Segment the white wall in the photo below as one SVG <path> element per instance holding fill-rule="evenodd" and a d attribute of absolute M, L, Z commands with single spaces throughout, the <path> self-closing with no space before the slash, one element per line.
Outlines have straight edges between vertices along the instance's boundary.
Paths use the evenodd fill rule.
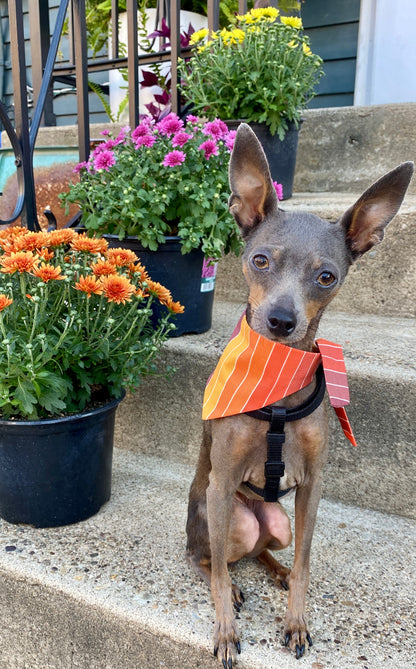
<path fill-rule="evenodd" d="M 354 104 L 361 105 L 416 101 L 416 0 L 361 0 L 361 5 L 356 74 Z"/>

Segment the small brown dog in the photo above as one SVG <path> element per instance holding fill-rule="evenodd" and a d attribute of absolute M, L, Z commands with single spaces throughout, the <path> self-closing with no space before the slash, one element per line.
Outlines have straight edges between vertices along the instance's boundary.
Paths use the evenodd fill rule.
<path fill-rule="evenodd" d="M 231 669 L 241 648 L 233 608 L 239 610 L 244 600 L 241 590 L 231 582 L 227 565 L 245 556 L 256 558 L 266 565 L 277 586 L 289 590 L 287 611 L 283 634 L 284 641 L 300 658 L 304 653 L 306 643 L 312 644 L 305 616 L 305 599 L 308 586 L 310 549 L 321 491 L 322 471 L 326 459 L 328 426 L 324 406 L 320 404 L 307 415 L 287 424 L 282 440 L 282 468 L 278 473 L 282 492 L 295 489 L 295 555 L 292 570 L 283 567 L 268 551 L 286 548 L 292 540 L 289 518 L 279 502 L 265 502 L 261 495 L 266 485 L 265 462 L 268 457 L 267 435 L 268 425 L 264 420 L 243 413 L 204 421 L 204 435 L 195 477 L 190 490 L 187 527 L 187 557 L 194 569 L 211 587 L 216 613 L 214 652 L 225 668 Z M 266 158 L 257 138 L 247 125 L 242 124 L 238 130 L 230 163 L 230 210 L 240 228 L 245 244 L 242 267 L 250 290 L 246 316 L 249 327 L 263 337 L 306 352 L 312 352 L 319 320 L 326 306 L 338 292 L 352 262 L 382 240 L 385 227 L 398 211 L 413 173 L 413 163 L 404 163 L 378 180 L 359 199 L 335 224 L 306 213 L 286 213 L 279 209 Z M 306 403 L 318 393 L 319 379 L 313 378 L 311 384 L 276 403 L 289 412 Z"/>

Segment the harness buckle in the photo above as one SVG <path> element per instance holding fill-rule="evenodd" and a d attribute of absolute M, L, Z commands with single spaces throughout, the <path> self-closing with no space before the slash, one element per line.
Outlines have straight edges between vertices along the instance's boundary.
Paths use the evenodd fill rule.
<path fill-rule="evenodd" d="M 265 464 L 265 470 L 264 468 L 266 480 L 275 479 L 279 479 L 284 476 L 285 468 L 285 463 L 281 461 L 280 462 L 272 461 L 266 461 Z"/>

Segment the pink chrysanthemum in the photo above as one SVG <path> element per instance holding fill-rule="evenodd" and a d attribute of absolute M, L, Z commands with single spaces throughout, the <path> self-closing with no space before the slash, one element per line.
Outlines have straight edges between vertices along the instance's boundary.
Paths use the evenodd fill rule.
<path fill-rule="evenodd" d="M 200 122 L 200 118 L 194 115 L 188 115 L 186 118 L 186 122 L 192 124 L 196 124 Z"/>
<path fill-rule="evenodd" d="M 72 170 L 74 174 L 75 173 L 79 173 L 82 169 L 86 169 L 88 165 L 88 163 L 84 161 L 76 165 L 74 169 Z"/>
<path fill-rule="evenodd" d="M 138 138 L 143 136 L 148 135 L 151 130 L 148 124 L 144 123 L 141 123 L 132 131 L 131 136 L 133 141 L 137 141 Z"/>
<path fill-rule="evenodd" d="M 103 169 L 109 171 L 110 167 L 114 165 L 116 161 L 114 154 L 111 150 L 105 150 L 95 156 L 94 161 L 94 169 L 97 170 Z"/>
<path fill-rule="evenodd" d="M 148 134 L 146 135 L 142 135 L 138 137 L 135 141 L 135 148 L 137 149 L 142 146 L 148 147 L 149 148 L 153 146 L 153 145 L 156 141 L 156 137 L 153 135 Z"/>
<path fill-rule="evenodd" d="M 160 134 L 169 136 L 174 134 L 180 131 L 184 124 L 182 120 L 174 113 L 170 113 L 157 124 L 157 127 L 160 133 Z"/>
<path fill-rule="evenodd" d="M 273 185 L 275 189 L 278 199 L 279 200 L 283 200 L 283 186 L 275 181 L 273 181 Z"/>
<path fill-rule="evenodd" d="M 186 160 L 186 155 L 183 151 L 175 150 L 165 155 L 163 162 L 163 166 L 170 167 L 176 166 L 181 164 Z"/>
<path fill-rule="evenodd" d="M 211 135 L 215 140 L 222 139 L 228 132 L 228 128 L 226 124 L 220 119 L 215 119 L 217 120 L 211 122 L 207 122 L 204 126 L 202 130 L 203 134 L 207 135 Z"/>
<path fill-rule="evenodd" d="M 216 155 L 218 155 L 219 152 L 217 144 L 214 140 L 207 140 L 201 144 L 198 148 L 203 151 L 204 151 L 205 155 L 205 158 L 208 160 L 211 156 Z"/>
<path fill-rule="evenodd" d="M 237 131 L 235 130 L 230 130 L 226 137 L 224 141 L 226 146 L 230 152 L 233 150 L 234 143 Z"/>
<path fill-rule="evenodd" d="M 100 130 L 100 134 L 104 136 L 108 136 L 110 134 L 110 130 L 109 129 L 105 129 L 101 131 Z"/>
<path fill-rule="evenodd" d="M 180 131 L 174 135 L 172 139 L 172 146 L 176 147 L 178 146 L 182 147 L 183 146 L 191 139 L 192 139 L 193 135 L 185 132 L 186 131 Z"/>

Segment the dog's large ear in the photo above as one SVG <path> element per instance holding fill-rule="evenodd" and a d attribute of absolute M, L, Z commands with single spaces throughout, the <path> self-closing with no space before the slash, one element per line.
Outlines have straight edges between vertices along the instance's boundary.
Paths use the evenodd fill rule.
<path fill-rule="evenodd" d="M 243 238 L 247 237 L 254 228 L 269 214 L 277 211 L 278 205 L 277 196 L 271 178 L 268 163 L 263 150 L 255 134 L 247 124 L 242 123 L 238 128 L 230 161 L 229 174 L 230 187 L 232 192 L 229 201 L 229 208 L 241 230 Z"/>
<path fill-rule="evenodd" d="M 355 204 L 347 210 L 340 220 L 340 224 L 345 230 L 347 242 L 354 260 L 377 244 L 382 241 L 385 228 L 399 210 L 412 176 L 414 167 L 413 162 L 405 162 L 382 177 L 369 188 L 363 194 Z"/>

